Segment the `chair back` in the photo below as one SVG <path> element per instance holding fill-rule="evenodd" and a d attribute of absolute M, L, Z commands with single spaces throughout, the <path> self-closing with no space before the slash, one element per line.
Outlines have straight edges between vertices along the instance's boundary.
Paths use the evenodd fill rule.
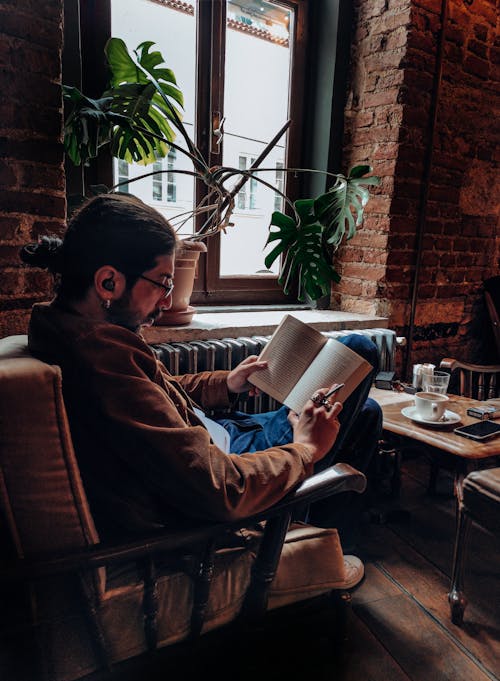
<path fill-rule="evenodd" d="M 483 283 L 484 295 L 486 305 L 491 322 L 496 347 L 498 356 L 500 359 L 500 275 L 485 280 Z"/>
<path fill-rule="evenodd" d="M 62 394 L 62 381 L 60 368 L 46 364 L 29 355 L 26 336 L 11 336 L 0 340 L 0 477 L 0 513 L 16 554 L 21 557 L 48 552 L 59 552 L 87 547 L 100 542 L 89 508 L 75 456 Z M 98 569 L 95 574 L 94 585 L 100 592 L 104 587 L 105 569 Z"/>
<path fill-rule="evenodd" d="M 440 364 L 440 369 L 448 371 L 452 374 L 450 380 L 449 392 L 474 399 L 483 400 L 494 399 L 500 397 L 500 365 L 479 365 L 463 362 L 450 358 L 444 358 Z"/>

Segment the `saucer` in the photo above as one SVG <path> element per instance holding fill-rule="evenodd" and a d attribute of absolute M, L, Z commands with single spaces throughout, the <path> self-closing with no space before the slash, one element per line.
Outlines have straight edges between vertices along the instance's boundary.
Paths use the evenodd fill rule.
<path fill-rule="evenodd" d="M 401 410 L 402 415 L 418 423 L 427 425 L 440 427 L 443 426 L 453 425 L 460 422 L 461 418 L 457 413 L 446 409 L 443 416 L 440 420 L 429 420 L 422 417 L 418 414 L 415 406 L 409 406 L 411 407 L 406 407 Z"/>

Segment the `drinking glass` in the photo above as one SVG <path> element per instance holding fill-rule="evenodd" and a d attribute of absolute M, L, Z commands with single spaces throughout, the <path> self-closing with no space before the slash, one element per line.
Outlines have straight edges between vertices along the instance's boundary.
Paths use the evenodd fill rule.
<path fill-rule="evenodd" d="M 423 375 L 422 380 L 423 391 L 441 394 L 445 394 L 447 393 L 450 377 L 449 373 L 441 371 L 434 371 L 434 374 Z"/>

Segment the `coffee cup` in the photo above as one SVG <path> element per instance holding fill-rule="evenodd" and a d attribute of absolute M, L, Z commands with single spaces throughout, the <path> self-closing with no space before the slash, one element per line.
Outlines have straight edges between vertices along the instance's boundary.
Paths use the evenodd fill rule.
<path fill-rule="evenodd" d="M 420 418 L 429 421 L 439 421 L 444 415 L 449 398 L 445 395 L 431 392 L 419 392 L 414 395 L 415 406 L 417 414 Z"/>

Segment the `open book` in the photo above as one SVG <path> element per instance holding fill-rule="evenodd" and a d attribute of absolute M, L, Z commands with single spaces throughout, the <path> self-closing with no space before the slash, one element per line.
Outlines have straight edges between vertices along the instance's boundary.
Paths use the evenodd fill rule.
<path fill-rule="evenodd" d="M 355 352 L 335 339 L 328 338 L 309 325 L 290 315 L 286 315 L 281 322 L 258 358 L 268 362 L 268 368 L 250 374 L 249 381 L 255 386 L 299 414 L 309 398 L 320 388 L 328 388 L 335 383 L 345 383 L 344 387 L 339 390 L 332 399 L 336 401 L 344 402 L 371 370 L 372 366 Z"/>

